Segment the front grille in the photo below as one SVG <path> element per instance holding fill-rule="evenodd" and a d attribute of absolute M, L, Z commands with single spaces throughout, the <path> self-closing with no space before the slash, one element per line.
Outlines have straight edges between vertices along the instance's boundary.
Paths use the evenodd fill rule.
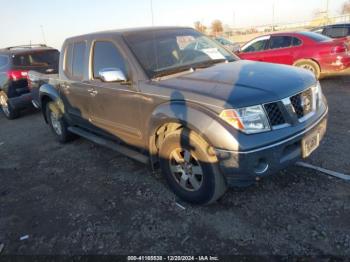
<path fill-rule="evenodd" d="M 264 106 L 268 116 L 271 126 L 276 126 L 281 125 L 286 123 L 286 122 L 282 113 L 279 107 L 277 102 L 272 103 L 266 104 Z"/>
<path fill-rule="evenodd" d="M 299 122 L 305 121 L 308 116 L 311 116 L 311 114 L 316 108 L 316 101 L 314 101 L 314 96 L 312 88 L 309 89 L 288 98 L 284 99 L 280 101 L 264 104 L 264 108 L 268 117 L 270 124 L 272 128 L 282 128 L 285 124 L 290 125 L 296 124 L 292 121 L 296 116 Z"/>
<path fill-rule="evenodd" d="M 298 94 L 291 97 L 290 98 L 291 103 L 294 109 L 296 114 L 297 114 L 298 118 L 301 118 L 307 115 L 312 112 L 313 108 L 313 97 L 311 88 L 299 94 Z"/>

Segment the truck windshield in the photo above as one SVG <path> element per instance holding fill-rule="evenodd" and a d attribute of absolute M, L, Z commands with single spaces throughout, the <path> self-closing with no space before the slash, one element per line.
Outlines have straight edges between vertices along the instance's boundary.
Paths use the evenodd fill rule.
<path fill-rule="evenodd" d="M 186 70 L 209 66 L 218 63 L 227 61 L 230 62 L 240 59 L 209 38 L 192 29 L 166 29 L 156 30 L 139 32 L 141 31 L 124 33 L 124 38 L 148 76 L 152 78 Z"/>

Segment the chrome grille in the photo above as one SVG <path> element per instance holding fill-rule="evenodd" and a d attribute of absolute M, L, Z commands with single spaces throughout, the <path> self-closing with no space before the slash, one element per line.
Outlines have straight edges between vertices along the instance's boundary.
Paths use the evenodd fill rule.
<path fill-rule="evenodd" d="M 294 109 L 296 114 L 297 114 L 298 118 L 301 118 L 307 115 L 313 111 L 313 102 L 314 104 L 312 90 L 311 88 L 299 94 L 290 97 L 291 103 Z"/>
<path fill-rule="evenodd" d="M 309 118 L 316 109 L 316 100 L 313 88 L 309 88 L 309 89 L 287 98 L 280 101 L 264 104 L 264 108 L 267 114 L 270 124 L 272 128 L 280 128 L 286 125 L 290 125 L 295 124 L 295 119 L 300 122 L 302 122 Z"/>

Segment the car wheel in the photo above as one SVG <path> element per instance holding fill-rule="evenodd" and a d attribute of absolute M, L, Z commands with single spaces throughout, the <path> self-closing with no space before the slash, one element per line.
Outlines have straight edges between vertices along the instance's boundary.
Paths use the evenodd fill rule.
<path fill-rule="evenodd" d="M 16 110 L 12 108 L 11 104 L 8 103 L 8 99 L 6 95 L 2 92 L 1 94 L 0 92 L 0 104 L 1 110 L 7 119 L 12 120 L 19 117 L 19 112 Z"/>
<path fill-rule="evenodd" d="M 62 114 L 54 102 L 50 102 L 46 104 L 46 106 L 45 110 L 48 123 L 55 136 L 59 142 L 63 143 L 67 142 L 71 140 L 75 137 L 74 134 L 70 133 L 68 130 L 68 125 L 64 119 Z"/>
<path fill-rule="evenodd" d="M 161 146 L 159 154 L 161 169 L 170 187 L 178 197 L 187 202 L 198 204 L 209 204 L 214 202 L 224 194 L 227 188 L 226 181 L 218 169 L 218 163 L 214 150 L 197 134 L 186 129 L 182 129 L 171 133 L 166 136 Z"/>
<path fill-rule="evenodd" d="M 316 79 L 319 79 L 321 74 L 321 71 L 319 65 L 315 62 L 311 60 L 301 60 L 303 61 L 296 62 L 295 65 L 297 67 L 305 69 L 310 71 L 315 75 Z"/>

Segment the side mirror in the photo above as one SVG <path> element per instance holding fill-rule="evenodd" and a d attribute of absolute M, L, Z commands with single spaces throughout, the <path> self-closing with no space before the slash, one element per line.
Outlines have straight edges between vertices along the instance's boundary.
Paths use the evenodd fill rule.
<path fill-rule="evenodd" d="M 99 72 L 99 76 L 102 81 L 105 82 L 126 82 L 127 80 L 127 79 L 124 73 L 118 68 L 104 68 L 106 69 L 101 69 Z"/>

